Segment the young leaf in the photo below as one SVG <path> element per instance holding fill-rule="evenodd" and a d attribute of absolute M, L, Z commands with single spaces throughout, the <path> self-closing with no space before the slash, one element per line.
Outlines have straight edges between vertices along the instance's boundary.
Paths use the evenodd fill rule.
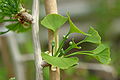
<path fill-rule="evenodd" d="M 94 57 L 99 61 L 104 64 L 108 64 L 111 60 L 110 55 L 110 50 L 106 45 L 102 44 L 100 44 L 96 49 L 91 51 L 93 54 L 92 56 Z"/>
<path fill-rule="evenodd" d="M 45 27 L 54 31 L 54 32 L 64 24 L 64 23 L 69 19 L 65 17 L 57 14 L 50 14 L 46 16 L 41 22 L 41 24 Z"/>
<path fill-rule="evenodd" d="M 91 56 L 95 58 L 99 61 L 104 64 L 108 64 L 110 61 L 111 60 L 110 55 L 110 50 L 106 45 L 102 44 L 100 44 L 97 48 L 91 51 L 85 51 L 81 52 L 83 51 L 77 52 L 75 52 L 71 54 L 66 56 L 67 57 L 80 54 L 83 54 Z"/>
<path fill-rule="evenodd" d="M 45 61 L 54 66 L 58 67 L 62 69 L 66 69 L 78 63 L 78 58 L 73 57 L 75 58 L 65 58 L 59 57 L 49 56 L 48 54 L 42 53 L 42 57 Z"/>
<path fill-rule="evenodd" d="M 24 27 L 22 24 L 18 23 L 14 23 L 14 24 L 7 25 L 6 28 L 10 30 L 18 33 L 23 32 L 25 32 L 31 28 L 27 26 L 28 27 Z"/>
<path fill-rule="evenodd" d="M 110 52 L 109 48 L 107 48 L 105 49 L 99 53 L 94 54 L 93 57 L 94 57 L 99 61 L 104 64 L 106 64 L 110 63 L 111 59 L 110 56 Z"/>
<path fill-rule="evenodd" d="M 100 44 L 101 42 L 101 38 L 99 34 L 98 33 L 94 28 L 90 27 L 89 32 L 88 30 L 88 34 L 91 34 L 91 36 L 86 36 L 86 38 L 81 42 L 89 42 L 97 44 Z"/>
<path fill-rule="evenodd" d="M 90 36 L 90 35 L 82 31 L 78 28 L 77 28 L 70 18 L 69 14 L 68 16 L 67 14 L 70 26 L 69 34 L 70 33 L 81 33 L 81 34 Z"/>

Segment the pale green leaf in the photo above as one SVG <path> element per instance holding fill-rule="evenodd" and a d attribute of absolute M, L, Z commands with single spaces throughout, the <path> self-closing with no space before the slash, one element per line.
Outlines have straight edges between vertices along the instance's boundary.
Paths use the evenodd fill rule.
<path fill-rule="evenodd" d="M 57 57 L 49 56 L 48 54 L 42 53 L 42 57 L 45 61 L 54 66 L 58 67 L 62 69 L 66 69 L 78 63 L 78 58 L 73 57 L 75 58 L 67 58 Z"/>
<path fill-rule="evenodd" d="M 110 55 L 110 50 L 106 45 L 102 44 L 100 44 L 96 49 L 91 51 L 93 53 L 93 57 L 94 57 L 99 61 L 104 64 L 108 64 L 111 60 Z"/>
<path fill-rule="evenodd" d="M 65 17 L 58 14 L 50 14 L 46 16 L 41 22 L 41 24 L 45 27 L 54 31 L 54 32 L 62 26 L 62 25 L 69 19 Z"/>
<path fill-rule="evenodd" d="M 88 34 L 91 34 L 91 36 L 86 36 L 86 38 L 81 42 L 89 42 L 97 44 L 100 44 L 101 42 L 101 38 L 99 34 L 98 33 L 94 28 L 90 27 L 89 32 L 88 30 Z"/>
<path fill-rule="evenodd" d="M 76 26 L 72 21 L 73 20 L 71 20 L 69 15 L 67 15 L 68 17 L 69 22 L 70 26 L 69 34 L 70 33 L 80 33 L 84 35 L 88 35 L 88 36 L 90 35 L 82 31 L 77 27 Z"/>
<path fill-rule="evenodd" d="M 76 55 L 82 54 L 91 56 L 95 58 L 100 62 L 104 64 L 108 64 L 111 60 L 110 55 L 110 50 L 106 45 L 102 44 L 100 44 L 97 48 L 91 51 L 83 51 L 75 52 L 66 56 L 67 57 L 71 56 Z"/>

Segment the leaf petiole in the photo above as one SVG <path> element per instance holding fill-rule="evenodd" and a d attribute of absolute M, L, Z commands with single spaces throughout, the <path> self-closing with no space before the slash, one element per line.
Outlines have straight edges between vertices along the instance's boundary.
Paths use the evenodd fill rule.
<path fill-rule="evenodd" d="M 75 52 L 71 54 L 65 56 L 65 57 L 69 57 L 75 55 L 83 54 L 84 55 L 88 55 L 92 56 L 94 54 L 91 53 L 79 51 L 80 52 Z"/>
<path fill-rule="evenodd" d="M 60 52 L 60 50 L 61 50 L 63 46 L 65 41 L 66 41 L 68 36 L 69 36 L 70 33 L 67 33 L 67 36 L 66 34 L 62 41 L 57 51 L 54 56 L 59 56 Z"/>

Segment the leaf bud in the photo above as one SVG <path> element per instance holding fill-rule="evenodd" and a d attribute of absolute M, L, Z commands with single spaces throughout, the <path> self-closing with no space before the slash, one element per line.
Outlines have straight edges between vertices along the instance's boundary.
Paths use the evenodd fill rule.
<path fill-rule="evenodd" d="M 70 40 L 69 45 L 72 45 L 74 43 L 71 41 Z"/>

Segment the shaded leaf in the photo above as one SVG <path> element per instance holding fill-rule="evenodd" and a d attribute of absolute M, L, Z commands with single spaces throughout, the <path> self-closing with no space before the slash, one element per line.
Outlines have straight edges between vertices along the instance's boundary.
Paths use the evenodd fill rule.
<path fill-rule="evenodd" d="M 42 57 L 45 61 L 54 66 L 58 67 L 62 69 L 66 69 L 78 63 L 78 58 L 73 57 L 75 58 L 67 58 L 57 57 L 49 56 L 48 54 L 42 53 Z"/>
<path fill-rule="evenodd" d="M 19 23 L 16 23 L 8 25 L 5 27 L 10 30 L 18 33 L 23 32 L 25 32 L 29 30 L 31 28 L 28 26 L 26 27 Z"/>
<path fill-rule="evenodd" d="M 41 24 L 45 27 L 54 31 L 54 32 L 62 26 L 62 25 L 69 19 L 65 17 L 57 14 L 50 14 L 46 16 L 41 22 Z"/>
<path fill-rule="evenodd" d="M 70 26 L 69 34 L 70 33 L 80 33 L 84 35 L 88 35 L 88 36 L 90 35 L 82 31 L 78 28 L 77 28 L 70 18 L 69 14 L 68 16 L 67 14 Z"/>
<path fill-rule="evenodd" d="M 90 27 L 89 32 L 88 30 L 88 34 L 91 34 L 91 36 L 86 36 L 86 38 L 81 42 L 89 42 L 97 44 L 100 44 L 101 42 L 101 38 L 99 34 L 98 33 L 94 28 Z"/>

